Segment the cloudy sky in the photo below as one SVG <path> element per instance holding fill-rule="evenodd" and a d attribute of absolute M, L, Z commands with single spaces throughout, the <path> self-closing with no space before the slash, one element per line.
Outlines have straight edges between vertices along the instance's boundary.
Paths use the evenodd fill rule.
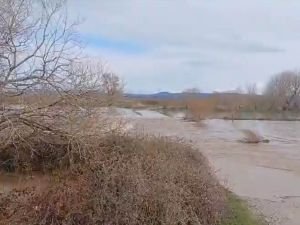
<path fill-rule="evenodd" d="M 272 74 L 288 69 L 300 69 L 300 0 L 69 0 L 69 11 L 73 17 L 78 16 L 84 21 L 79 28 L 80 35 L 84 38 L 87 47 L 86 51 L 96 57 L 100 57 L 104 61 L 125 80 L 127 91 L 138 93 L 148 93 L 160 91 L 166 91 L 177 92 L 190 87 L 196 87 L 206 92 L 231 90 L 249 83 L 256 82 L 261 89 Z"/>

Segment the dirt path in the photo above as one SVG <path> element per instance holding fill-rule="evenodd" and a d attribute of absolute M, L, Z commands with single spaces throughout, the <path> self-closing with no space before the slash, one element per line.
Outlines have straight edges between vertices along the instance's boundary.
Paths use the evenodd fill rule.
<path fill-rule="evenodd" d="M 280 225 L 300 225 L 300 149 L 291 148 L 287 146 L 278 146 L 270 144 L 265 144 L 251 145 L 240 143 L 234 140 L 227 140 L 210 134 L 209 128 L 205 124 L 199 126 L 193 123 L 188 123 L 178 119 L 172 118 L 149 118 L 138 117 L 129 119 L 137 129 L 158 135 L 176 136 L 184 138 L 190 141 L 207 156 L 219 179 L 223 184 L 235 193 L 248 201 L 251 206 L 263 214 L 271 224 Z"/>

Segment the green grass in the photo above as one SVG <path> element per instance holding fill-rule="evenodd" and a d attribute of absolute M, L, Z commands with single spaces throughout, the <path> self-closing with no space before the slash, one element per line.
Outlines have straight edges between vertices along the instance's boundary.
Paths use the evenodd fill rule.
<path fill-rule="evenodd" d="M 246 203 L 242 200 L 241 200 L 236 196 L 232 194 L 229 194 L 229 201 L 230 213 L 230 217 L 225 220 L 222 224 L 223 225 L 267 225 L 262 218 L 260 218 L 252 213 Z"/>

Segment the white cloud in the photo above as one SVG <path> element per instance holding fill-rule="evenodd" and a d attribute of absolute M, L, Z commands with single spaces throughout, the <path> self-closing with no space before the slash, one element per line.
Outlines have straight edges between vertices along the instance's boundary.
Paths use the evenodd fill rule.
<path fill-rule="evenodd" d="M 129 90 L 134 91 L 151 92 L 161 90 L 179 91 L 187 87 L 197 86 L 204 91 L 211 91 L 217 89 L 231 89 L 249 82 L 256 82 L 265 83 L 270 75 L 285 69 L 293 69 L 299 67 L 298 54 L 300 47 L 300 35 L 298 31 L 300 27 L 300 0 L 249 0 L 245 1 L 233 0 L 111 0 L 107 1 L 85 0 L 69 0 L 70 10 L 74 16 L 78 14 L 86 20 L 80 27 L 80 32 L 86 36 L 103 37 L 115 40 L 123 40 L 145 46 L 146 51 L 136 54 L 127 54 L 113 50 L 89 46 L 88 51 L 105 58 L 117 72 L 125 78 Z"/>

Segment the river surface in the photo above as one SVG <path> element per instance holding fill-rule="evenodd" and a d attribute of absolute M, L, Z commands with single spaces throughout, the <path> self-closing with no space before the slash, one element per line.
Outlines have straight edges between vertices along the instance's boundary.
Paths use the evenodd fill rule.
<path fill-rule="evenodd" d="M 300 225 L 300 122 L 288 121 L 252 121 L 248 120 L 242 121 L 208 120 L 197 123 L 184 121 L 178 116 L 170 117 L 154 112 L 144 110 L 131 112 L 125 110 L 121 113 L 136 130 L 156 135 L 171 136 L 182 138 L 188 141 L 208 158 L 212 168 L 219 180 L 224 186 L 238 195 L 249 203 L 255 211 L 262 213 L 267 220 L 272 225 Z M 243 143 L 239 140 L 245 138 L 245 130 L 251 131 L 265 139 L 269 139 L 270 143 L 249 144 Z"/>
<path fill-rule="evenodd" d="M 278 147 L 300 148 L 300 121 L 260 121 L 240 120 L 236 121 L 214 120 L 208 120 L 204 122 L 207 126 L 206 132 L 205 132 L 208 137 L 215 138 L 219 138 L 225 141 L 234 141 L 238 139 L 243 137 L 243 130 L 251 130 L 265 138 L 270 140 L 269 144 Z"/>

